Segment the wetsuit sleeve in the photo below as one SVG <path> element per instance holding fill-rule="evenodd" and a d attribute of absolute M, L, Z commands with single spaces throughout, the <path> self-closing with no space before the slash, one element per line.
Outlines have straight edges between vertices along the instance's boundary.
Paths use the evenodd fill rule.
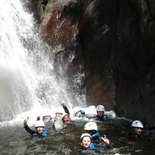
<path fill-rule="evenodd" d="M 127 135 L 128 140 L 131 141 L 135 141 L 136 142 L 137 141 L 136 136 L 137 135 L 132 132 L 129 132 Z"/>
<path fill-rule="evenodd" d="M 36 132 L 32 130 L 28 127 L 27 123 L 24 123 L 24 127 L 26 131 L 32 135 L 34 135 Z"/>
<path fill-rule="evenodd" d="M 67 112 L 70 116 L 70 113 L 67 107 L 67 106 L 64 105 L 63 108 L 66 114 Z"/>

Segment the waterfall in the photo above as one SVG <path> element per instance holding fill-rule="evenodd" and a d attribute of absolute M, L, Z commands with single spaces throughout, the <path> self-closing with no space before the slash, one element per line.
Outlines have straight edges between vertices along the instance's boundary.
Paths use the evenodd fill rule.
<path fill-rule="evenodd" d="M 67 85 L 64 80 L 58 81 L 53 65 L 54 55 L 51 48 L 44 42 L 40 39 L 38 31 L 37 24 L 34 22 L 33 15 L 27 12 L 24 6 L 20 0 L 2 0 L 0 7 L 0 71 L 0 122 L 6 121 L 14 119 L 17 115 L 30 110 L 35 109 L 35 111 L 40 110 L 42 107 L 50 109 L 59 105 L 60 99 L 65 99 L 70 109 L 72 107 L 71 100 L 72 100 L 70 96 L 73 94 L 68 94 L 66 90 Z"/>

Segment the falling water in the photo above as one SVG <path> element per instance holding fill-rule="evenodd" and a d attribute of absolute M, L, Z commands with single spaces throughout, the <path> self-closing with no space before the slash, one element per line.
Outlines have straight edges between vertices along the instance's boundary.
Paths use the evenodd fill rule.
<path fill-rule="evenodd" d="M 30 110 L 35 109 L 35 111 L 43 107 L 46 108 L 51 108 L 59 104 L 60 99 L 65 99 L 65 100 L 71 108 L 71 100 L 69 96 L 71 95 L 66 92 L 67 83 L 58 81 L 53 66 L 54 54 L 52 54 L 52 50 L 46 43 L 41 40 L 37 31 L 37 26 L 33 20 L 33 16 L 27 12 L 24 8 L 23 4 L 18 0 L 1 0 L 3 1 L 0 6 L 0 70 L 0 122 L 6 121 L 14 119 L 17 115 Z"/>

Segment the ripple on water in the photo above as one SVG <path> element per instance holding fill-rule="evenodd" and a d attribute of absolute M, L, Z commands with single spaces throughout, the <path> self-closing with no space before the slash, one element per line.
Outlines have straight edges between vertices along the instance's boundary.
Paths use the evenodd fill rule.
<path fill-rule="evenodd" d="M 76 155 L 81 146 L 80 145 L 80 135 L 84 132 L 83 129 L 85 122 L 81 122 L 78 128 L 74 130 L 66 130 L 62 132 L 62 131 L 57 132 L 51 129 L 51 125 L 49 124 L 46 129 L 47 130 L 49 134 L 48 138 L 44 140 L 37 137 L 33 137 L 33 138 L 26 132 L 22 125 L 8 126 L 0 127 L 0 145 L 1 155 L 31 155 L 35 154 L 40 155 L 42 154 L 47 155 Z M 147 145 L 141 146 L 132 146 L 125 142 L 124 137 L 123 137 L 125 132 L 123 128 L 117 124 L 115 124 L 112 122 L 105 123 L 97 122 L 100 131 L 102 135 L 106 133 L 107 137 L 110 139 L 112 148 L 110 151 L 104 153 L 104 155 L 113 154 L 134 155 L 132 154 L 141 155 L 145 154 L 148 155 L 154 155 L 155 149 L 154 145 L 155 143 L 147 143 Z M 103 153 L 96 153 L 96 155 L 98 155 L 103 154 Z"/>

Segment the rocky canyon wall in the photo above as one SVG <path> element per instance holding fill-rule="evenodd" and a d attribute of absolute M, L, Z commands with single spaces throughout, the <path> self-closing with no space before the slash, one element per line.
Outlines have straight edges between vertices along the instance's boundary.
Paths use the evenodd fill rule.
<path fill-rule="evenodd" d="M 155 1 L 151 0 L 65 0 L 38 0 L 30 2 L 32 10 L 35 10 L 40 23 L 40 27 L 42 36 L 50 44 L 54 46 L 61 45 L 67 49 L 72 43 L 73 36 L 77 38 L 80 45 L 76 50 L 81 52 L 83 57 L 82 64 L 82 69 L 85 73 L 85 78 L 82 85 L 87 88 L 88 104 L 103 104 L 107 110 L 114 109 L 116 110 L 119 116 L 124 116 L 133 119 L 142 119 L 144 122 L 155 123 L 155 112 L 154 108 L 155 102 L 155 43 Z"/>

